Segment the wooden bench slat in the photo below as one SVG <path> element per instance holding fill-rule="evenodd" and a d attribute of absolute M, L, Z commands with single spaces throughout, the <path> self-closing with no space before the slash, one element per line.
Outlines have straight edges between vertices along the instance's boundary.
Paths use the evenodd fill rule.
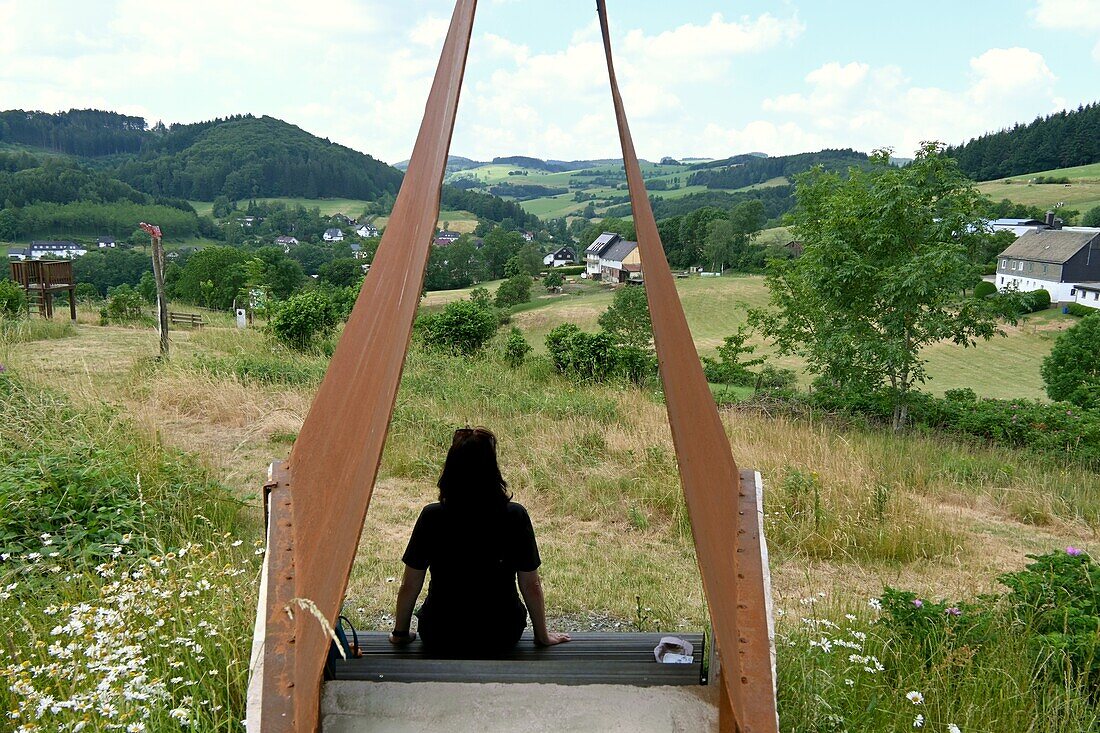
<path fill-rule="evenodd" d="M 395 647 L 388 642 L 388 634 L 381 632 L 365 632 L 358 635 L 362 658 L 336 661 L 336 679 L 402 682 L 497 682 L 508 683 L 535 682 L 565 684 L 625 684 L 637 686 L 668 685 L 693 685 L 703 683 L 704 635 L 696 634 L 577 632 L 570 643 L 545 648 L 534 645 L 530 632 L 525 633 L 518 645 L 506 654 L 490 659 L 450 659 L 430 656 L 418 640 L 404 647 Z M 689 664 L 660 664 L 653 658 L 653 648 L 667 635 L 677 636 L 692 643 L 695 660 Z"/>

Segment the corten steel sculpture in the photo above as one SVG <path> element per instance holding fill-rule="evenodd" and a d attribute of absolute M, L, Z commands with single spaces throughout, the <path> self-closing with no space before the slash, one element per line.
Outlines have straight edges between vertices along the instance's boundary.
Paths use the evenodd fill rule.
<path fill-rule="evenodd" d="M 331 624 L 336 619 L 345 592 L 386 437 L 423 281 L 477 1 L 458 0 L 405 180 L 372 267 L 309 413 L 286 464 L 273 464 L 265 495 L 268 518 L 268 545 L 260 591 L 249 694 L 249 728 L 267 733 L 310 733 L 318 728 L 322 669 L 330 640 L 309 609 L 314 607 Z M 721 660 L 720 730 L 744 733 L 774 733 L 777 729 L 766 560 L 760 515 L 759 483 L 752 472 L 739 473 L 707 383 L 663 251 L 638 164 L 613 69 L 606 10 L 603 0 L 596 0 L 644 272 L 662 381 L 700 568 Z"/>

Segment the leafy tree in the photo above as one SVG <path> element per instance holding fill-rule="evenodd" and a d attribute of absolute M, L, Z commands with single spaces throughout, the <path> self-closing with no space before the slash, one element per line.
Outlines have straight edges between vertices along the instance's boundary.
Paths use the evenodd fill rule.
<path fill-rule="evenodd" d="M 137 291 L 146 302 L 152 304 L 156 304 L 157 295 L 156 284 L 154 274 L 150 271 L 146 271 L 142 275 L 137 287 Z"/>
<path fill-rule="evenodd" d="M 337 317 L 331 301 L 322 293 L 315 291 L 306 291 L 293 296 L 279 306 L 270 322 L 271 331 L 280 342 L 295 350 L 306 351 L 312 348 L 322 339 L 328 336 L 337 323 Z"/>
<path fill-rule="evenodd" d="M 213 202 L 212 213 L 215 218 L 222 219 L 227 218 L 233 209 L 233 206 L 228 197 L 224 195 L 220 195 L 215 197 Z"/>
<path fill-rule="evenodd" d="M 300 264 L 306 275 L 317 275 L 322 265 L 335 259 L 335 254 L 331 247 L 310 243 L 304 243 L 290 250 L 289 256 Z"/>
<path fill-rule="evenodd" d="M 493 307 L 493 297 L 486 287 L 478 287 L 473 289 L 470 293 L 469 299 L 476 304 L 484 308 L 489 309 Z"/>
<path fill-rule="evenodd" d="M 751 371 L 749 367 L 762 365 L 766 359 L 760 358 L 743 359 L 747 355 L 752 354 L 755 350 L 755 346 L 746 346 L 748 334 L 743 325 L 736 333 L 726 337 L 722 346 L 718 348 L 718 360 L 703 356 L 704 372 L 709 382 L 747 386 L 753 384 L 758 376 Z"/>
<path fill-rule="evenodd" d="M 527 342 L 519 328 L 513 327 L 510 332 L 504 348 L 504 357 L 507 364 L 513 368 L 516 368 L 522 365 L 532 348 Z"/>
<path fill-rule="evenodd" d="M 611 306 L 599 316 L 598 323 L 603 330 L 607 332 L 615 345 L 650 349 L 653 341 L 652 326 L 645 289 L 638 286 L 626 286 L 616 290 Z"/>
<path fill-rule="evenodd" d="M 495 304 L 498 308 L 506 308 L 531 301 L 530 293 L 532 278 L 528 275 L 519 273 L 502 282 L 496 291 Z"/>
<path fill-rule="evenodd" d="M 460 300 L 448 304 L 441 312 L 424 316 L 418 319 L 418 333 L 425 344 L 431 347 L 450 351 L 461 354 L 472 354 L 480 350 L 492 337 L 499 326 L 499 321 L 492 310 L 470 300 Z"/>
<path fill-rule="evenodd" d="M 912 163 L 902 169 L 889 165 L 889 150 L 875 153 L 872 170 L 851 170 L 848 178 L 818 170 L 797 177 L 798 207 L 792 217 L 796 237 L 805 245 L 804 253 L 799 259 L 772 262 L 767 278 L 774 310 L 753 316 L 784 354 L 800 354 L 824 383 L 844 389 L 875 390 L 886 384 L 893 406 L 893 427 L 898 431 L 905 424 L 913 388 L 926 379 L 924 347 L 946 339 L 968 346 L 999 333 L 993 304 L 962 296 L 979 279 L 978 266 L 970 259 L 964 233 L 981 229 L 981 196 L 938 143 L 925 143 Z"/>
<path fill-rule="evenodd" d="M 1070 402 L 1084 408 L 1100 408 L 1100 360 L 1096 359 L 1100 351 L 1100 314 L 1093 314 L 1085 317 L 1077 324 L 1060 335 L 1050 353 L 1044 360 L 1041 370 L 1048 396 L 1053 400 Z"/>
<path fill-rule="evenodd" d="M 1100 227 L 1100 205 L 1098 205 L 1085 212 L 1080 221 L 1081 226 L 1092 227 Z M 2 234 L 0 234 L 0 238 L 2 238 Z"/>
<path fill-rule="evenodd" d="M 330 261 L 321 266 L 318 273 L 318 281 L 338 288 L 349 287 L 359 282 L 363 277 L 362 263 L 353 258 L 343 258 Z"/>
<path fill-rule="evenodd" d="M 212 246 L 198 251 L 189 257 L 174 287 L 174 293 L 179 299 L 199 305 L 224 310 L 229 310 L 240 289 L 246 284 L 247 276 L 245 265 L 249 258 L 248 254 L 238 249 L 228 247 Z"/>
<path fill-rule="evenodd" d="M 532 243 L 528 243 L 522 247 L 516 256 L 522 268 L 522 271 L 531 276 L 537 276 L 543 269 L 542 255 L 537 247 Z"/>
<path fill-rule="evenodd" d="M 20 231 L 18 218 L 13 210 L 5 208 L 0 210 L 0 241 L 14 241 L 19 235 Z"/>
<path fill-rule="evenodd" d="M 517 254 L 523 245 L 523 237 L 517 232 L 507 231 L 500 227 L 495 227 L 485 235 L 481 252 L 486 264 L 490 278 L 497 278 L 505 277 L 505 266 L 508 261 Z"/>
<path fill-rule="evenodd" d="M 564 277 L 559 271 L 551 270 L 544 279 L 543 283 L 547 290 L 550 291 L 556 288 L 562 287 L 564 283 Z"/>

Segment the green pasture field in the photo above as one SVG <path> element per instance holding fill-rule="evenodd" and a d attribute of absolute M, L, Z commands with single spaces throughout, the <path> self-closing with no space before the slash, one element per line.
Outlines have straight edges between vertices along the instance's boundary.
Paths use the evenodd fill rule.
<path fill-rule="evenodd" d="M 339 198 L 312 199 L 293 197 L 272 197 L 255 199 L 259 202 L 281 202 L 290 207 L 301 206 L 307 209 L 319 208 L 322 214 L 326 216 L 342 213 L 354 219 L 359 217 L 370 202 L 362 200 Z M 213 202 L 191 201 L 191 205 L 195 208 L 199 215 L 210 215 L 212 212 Z M 244 199 L 237 202 L 238 207 L 242 209 L 247 206 L 248 200 Z"/>
<path fill-rule="evenodd" d="M 1095 206 L 1100 206 L 1100 163 L 1089 165 L 1039 172 L 981 183 L 977 187 L 996 202 L 1006 198 L 1016 203 L 1052 209 L 1063 203 L 1066 208 L 1079 210 L 1082 214 Z M 1038 176 L 1068 178 L 1071 182 L 1067 184 L 1035 184 L 1027 182 Z"/>
<path fill-rule="evenodd" d="M 471 212 L 459 210 L 440 210 L 437 221 L 437 227 L 442 229 L 447 225 L 451 231 L 462 233 L 472 233 L 476 228 L 479 222 L 477 216 Z M 374 225 L 381 230 L 386 226 L 389 220 L 388 215 L 374 219 Z"/>
<path fill-rule="evenodd" d="M 1006 335 L 966 348 L 947 342 L 927 348 L 929 380 L 922 388 L 940 396 L 947 390 L 968 387 L 984 397 L 1046 399 L 1040 368 L 1059 333 L 1075 324 L 1077 320 L 1053 309 L 1027 317 L 1020 325 L 1004 327 Z M 702 356 L 713 356 L 725 338 L 747 322 L 747 313 L 750 309 L 767 307 L 769 300 L 767 287 L 762 276 L 728 275 L 720 278 L 691 278 L 677 281 L 677 287 L 697 349 Z M 537 281 L 532 288 L 533 301 L 512 314 L 512 323 L 521 329 L 537 353 L 545 353 L 545 336 L 556 326 L 569 321 L 588 331 L 598 331 L 597 317 L 611 304 L 613 292 L 610 288 L 578 279 L 560 295 L 548 295 Z M 777 366 L 795 369 L 802 385 L 809 385 L 810 377 L 799 359 L 775 356 L 773 348 L 755 334 L 749 342 L 758 345 L 758 353 L 770 356 Z M 468 295 L 468 289 L 428 294 L 423 304 L 430 308 Z M 783 230 L 768 230 L 780 235 Z"/>

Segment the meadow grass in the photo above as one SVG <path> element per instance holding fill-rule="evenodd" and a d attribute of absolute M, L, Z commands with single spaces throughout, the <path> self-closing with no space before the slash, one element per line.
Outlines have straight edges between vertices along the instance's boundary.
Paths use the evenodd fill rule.
<path fill-rule="evenodd" d="M 1032 173 L 978 184 L 979 191 L 997 201 L 1006 198 L 1016 203 L 1056 210 L 1060 203 L 1083 213 L 1096 206 L 1100 206 L 1100 163 L 1082 166 Z M 1031 184 L 1029 180 L 1039 175 L 1071 179 L 1069 184 Z"/>
<path fill-rule="evenodd" d="M 531 510 L 541 548 L 549 612 L 556 623 L 572 628 L 639 626 L 666 630 L 706 628 L 708 619 L 661 394 L 624 384 L 585 385 L 557 374 L 545 357 L 532 356 L 517 370 L 503 364 L 500 336 L 480 358 L 462 358 L 413 346 L 408 359 L 344 610 L 360 629 L 388 627 L 403 549 L 420 508 L 436 498 L 435 483 L 452 431 L 463 424 L 486 424 L 499 435 L 502 467 L 516 498 Z M 899 579 L 924 594 L 979 593 L 992 587 L 998 572 L 1019 567 L 1024 554 L 1093 541 L 1100 522 L 1100 474 L 1056 461 L 926 434 L 894 435 L 859 424 L 777 414 L 746 406 L 721 411 L 736 460 L 764 475 L 766 524 L 778 607 L 791 616 L 802 613 L 799 599 L 824 591 L 842 608 L 855 607 Z M 132 442 L 136 455 L 123 461 L 130 487 L 139 468 L 143 487 L 156 485 L 158 460 L 188 466 L 183 479 L 159 484 L 178 487 L 181 517 L 197 499 L 188 489 L 214 477 L 243 494 L 257 492 L 266 462 L 286 455 L 327 362 L 323 354 L 291 355 L 258 331 L 215 326 L 180 334 L 169 363 L 154 362 L 155 333 L 80 325 L 60 353 L 44 342 L 21 344 L 8 355 L 15 373 L 58 382 L 86 404 L 112 400 L 130 417 L 120 421 L 111 410 L 72 409 L 88 424 L 42 437 L 51 452 L 73 434 L 89 434 L 113 452 Z M 991 684 L 997 671 L 943 670 L 934 678 L 921 658 L 869 645 L 864 649 L 881 659 L 889 674 L 848 687 L 841 669 L 824 663 L 800 627 L 788 627 L 783 617 L 779 650 L 782 730 L 902 730 L 911 725 L 907 688 L 923 690 L 930 730 L 942 730 L 950 719 L 966 730 L 999 730 L 990 720 L 1022 721 L 1036 712 L 1034 696 L 1001 694 L 996 718 L 982 713 L 975 689 Z M 237 576 L 220 576 L 217 567 L 247 567 L 258 531 L 215 517 L 186 524 L 197 550 L 187 552 L 175 588 L 190 588 L 203 576 L 212 584 L 186 614 L 214 622 L 219 604 L 234 609 L 214 640 L 236 639 L 224 649 L 202 647 L 204 660 L 170 658 L 196 670 L 192 710 L 224 706 L 226 717 L 195 718 L 197 730 L 239 730 L 240 696 L 252 601 Z M 29 627 L 46 634 L 44 605 L 55 605 L 69 618 L 83 599 L 130 598 L 132 587 L 104 591 L 110 580 L 81 573 L 81 595 L 40 601 L 21 595 L 23 616 L 41 618 Z M 81 352 L 116 374 L 60 378 Z M 1027 678 L 1008 648 L 999 658 L 1019 687 Z M 752 279 L 729 279 L 729 300 L 753 300 L 744 291 Z M 167 441 L 200 453 L 195 465 L 164 447 Z M 834 708 L 850 725 L 826 728 L 826 712 Z M 232 681 L 216 689 L 207 661 Z M 1050 700 L 1080 710 L 1080 695 Z M 1068 724 L 1051 722 L 1032 731 L 1069 731 Z M 687 292 L 703 297 L 708 286 L 699 283 Z M 138 556 L 129 567 L 152 573 Z M 225 531 L 245 542 L 232 549 Z M 50 664 L 44 657 L 34 657 L 32 667 Z"/>
<path fill-rule="evenodd" d="M 0 317 L 0 349 L 15 344 L 33 341 L 59 339 L 71 337 L 76 333 L 74 326 L 67 316 L 60 316 L 52 320 L 43 319 L 36 316 L 13 319 Z"/>

